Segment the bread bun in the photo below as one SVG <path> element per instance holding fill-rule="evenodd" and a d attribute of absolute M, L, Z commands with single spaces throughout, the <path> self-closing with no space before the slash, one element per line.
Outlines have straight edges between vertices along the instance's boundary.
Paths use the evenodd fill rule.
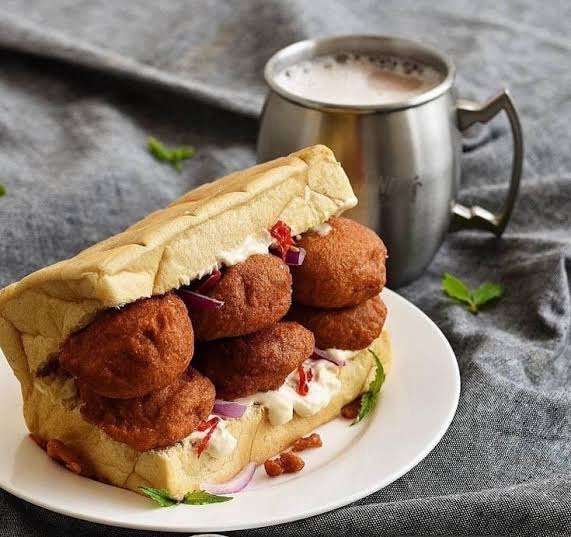
<path fill-rule="evenodd" d="M 119 234 L 92 246 L 74 257 L 38 271 L 0 291 L 0 346 L 22 386 L 25 420 L 30 431 L 44 439 L 59 439 L 92 464 L 98 480 L 134 490 L 143 485 L 166 489 L 176 498 L 206 482 L 222 482 L 232 477 L 250 460 L 260 463 L 282 450 L 290 443 L 338 414 L 341 406 L 353 399 L 364 389 L 372 364 L 370 353 L 363 351 L 340 370 L 342 387 L 327 408 L 308 418 L 297 417 L 280 427 L 271 426 L 262 407 L 253 406 L 243 418 L 228 423 L 238 442 L 237 447 L 227 459 L 213 459 L 206 453 L 198 460 L 188 438 L 168 448 L 139 453 L 125 444 L 114 441 L 100 429 L 82 419 L 72 379 L 50 371 L 49 365 L 69 335 L 88 324 L 98 312 L 176 289 L 208 273 L 216 266 L 236 257 L 236 251 L 247 256 L 257 253 L 256 245 L 267 241 L 267 230 L 278 220 L 286 221 L 294 234 L 299 234 L 354 206 L 357 202 L 345 173 L 331 151 L 323 146 L 314 146 L 275 160 L 227 176 L 196 188 L 167 207 L 153 213 Z M 387 368 L 390 363 L 390 342 L 386 331 L 372 345 Z"/>

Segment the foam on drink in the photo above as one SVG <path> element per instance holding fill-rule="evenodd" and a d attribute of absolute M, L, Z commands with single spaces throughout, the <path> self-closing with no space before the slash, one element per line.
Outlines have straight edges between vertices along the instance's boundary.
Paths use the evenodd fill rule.
<path fill-rule="evenodd" d="M 442 74 L 430 66 L 422 65 L 415 61 L 392 57 L 366 55 L 355 53 L 340 53 L 321 56 L 295 64 L 277 74 L 275 82 L 285 90 L 296 96 L 329 104 L 368 106 L 401 102 L 423 93 L 439 84 L 443 78 Z"/>

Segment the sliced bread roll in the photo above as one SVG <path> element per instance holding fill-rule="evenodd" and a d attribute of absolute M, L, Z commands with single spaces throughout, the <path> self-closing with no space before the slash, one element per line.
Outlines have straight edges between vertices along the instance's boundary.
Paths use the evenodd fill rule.
<path fill-rule="evenodd" d="M 363 350 L 340 371 L 343 386 L 326 408 L 309 418 L 296 417 L 285 425 L 271 426 L 262 407 L 254 404 L 243 418 L 229 422 L 230 430 L 238 440 L 238 446 L 227 459 L 214 459 L 206 453 L 198 459 L 188 438 L 170 448 L 139 453 L 113 439 L 81 418 L 74 381 L 51 370 L 50 366 L 68 335 L 84 326 L 100 311 L 179 288 L 212 271 L 214 267 L 239 261 L 267 247 L 267 231 L 278 220 L 286 221 L 294 234 L 299 234 L 354 206 L 357 202 L 345 173 L 331 151 L 323 146 L 314 146 L 285 157 L 232 174 L 197 188 L 163 209 L 156 211 L 118 235 L 94 245 L 74 257 L 38 271 L 0 291 L 0 345 L 21 385 L 26 423 L 31 432 L 46 440 L 58 438 L 89 463 L 99 480 L 135 490 L 142 485 L 166 489 L 176 498 L 206 482 L 221 482 L 231 477 L 250 461 L 259 463 L 282 450 L 297 438 L 337 415 L 341 407 L 362 392 L 373 364 L 369 353 Z M 390 366 L 390 342 L 386 331 L 373 344 L 384 365 Z"/>

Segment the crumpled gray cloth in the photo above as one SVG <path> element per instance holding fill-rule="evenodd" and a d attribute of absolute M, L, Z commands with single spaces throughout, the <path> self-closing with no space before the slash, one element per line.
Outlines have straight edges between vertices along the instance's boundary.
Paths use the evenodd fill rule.
<path fill-rule="evenodd" d="M 451 234 L 423 277 L 399 291 L 426 312 L 446 334 L 457 355 L 463 382 L 458 414 L 441 442 L 423 462 L 390 486 L 350 506 L 303 521 L 236 534 L 261 536 L 382 535 L 571 535 L 571 281 L 571 79 L 570 2 L 471 2 L 467 0 L 417 3 L 408 0 L 335 2 L 320 0 L 201 1 L 4 0 L 0 6 L 0 179 L 9 193 L 0 200 L 0 285 L 5 285 L 38 268 L 74 254 L 94 242 L 115 233 L 199 183 L 254 163 L 256 129 L 265 91 L 261 73 L 264 62 L 276 49 L 302 38 L 342 33 L 383 33 L 423 40 L 449 53 L 457 62 L 459 95 L 482 100 L 508 85 L 521 112 L 525 132 L 526 154 L 521 195 L 506 234 L 501 241 L 480 233 Z M 504 117 L 464 147 L 462 201 L 497 209 L 505 193 L 511 158 L 511 139 Z M 0 535 L 135 535 L 139 532 L 99 526 L 53 514 L 0 491 Z M 439 277 L 447 270 L 475 285 L 487 279 L 505 285 L 505 298 L 476 317 L 441 294 Z M 150 134 L 170 144 L 194 144 L 199 151 L 180 173 L 151 159 L 144 146 Z"/>

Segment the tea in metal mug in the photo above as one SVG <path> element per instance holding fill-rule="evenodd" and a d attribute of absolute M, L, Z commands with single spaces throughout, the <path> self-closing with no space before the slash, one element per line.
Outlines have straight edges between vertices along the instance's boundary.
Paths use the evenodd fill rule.
<path fill-rule="evenodd" d="M 262 114 L 258 138 L 258 161 L 265 161 L 317 143 L 331 147 L 349 177 L 360 203 L 346 215 L 376 230 L 386 243 L 389 253 L 387 268 L 389 286 L 398 287 L 418 277 L 430 263 L 448 231 L 473 228 L 489 231 L 499 236 L 503 233 L 511 214 L 517 194 L 522 170 L 523 142 L 521 125 L 510 95 L 506 89 L 483 104 L 457 99 L 454 87 L 455 67 L 446 56 L 426 46 L 405 39 L 377 36 L 342 36 L 298 42 L 279 51 L 266 63 L 264 75 L 270 89 Z M 441 73 L 443 79 L 436 86 L 407 100 L 370 106 L 336 105 L 304 98 L 289 92 L 276 83 L 276 75 L 286 68 L 317 56 L 346 52 L 401 58 L 432 67 Z M 510 122 L 514 145 L 511 180 L 503 210 L 497 215 L 477 206 L 469 208 L 458 203 L 456 199 L 460 176 L 461 133 L 476 122 L 485 123 L 504 110 Z"/>

